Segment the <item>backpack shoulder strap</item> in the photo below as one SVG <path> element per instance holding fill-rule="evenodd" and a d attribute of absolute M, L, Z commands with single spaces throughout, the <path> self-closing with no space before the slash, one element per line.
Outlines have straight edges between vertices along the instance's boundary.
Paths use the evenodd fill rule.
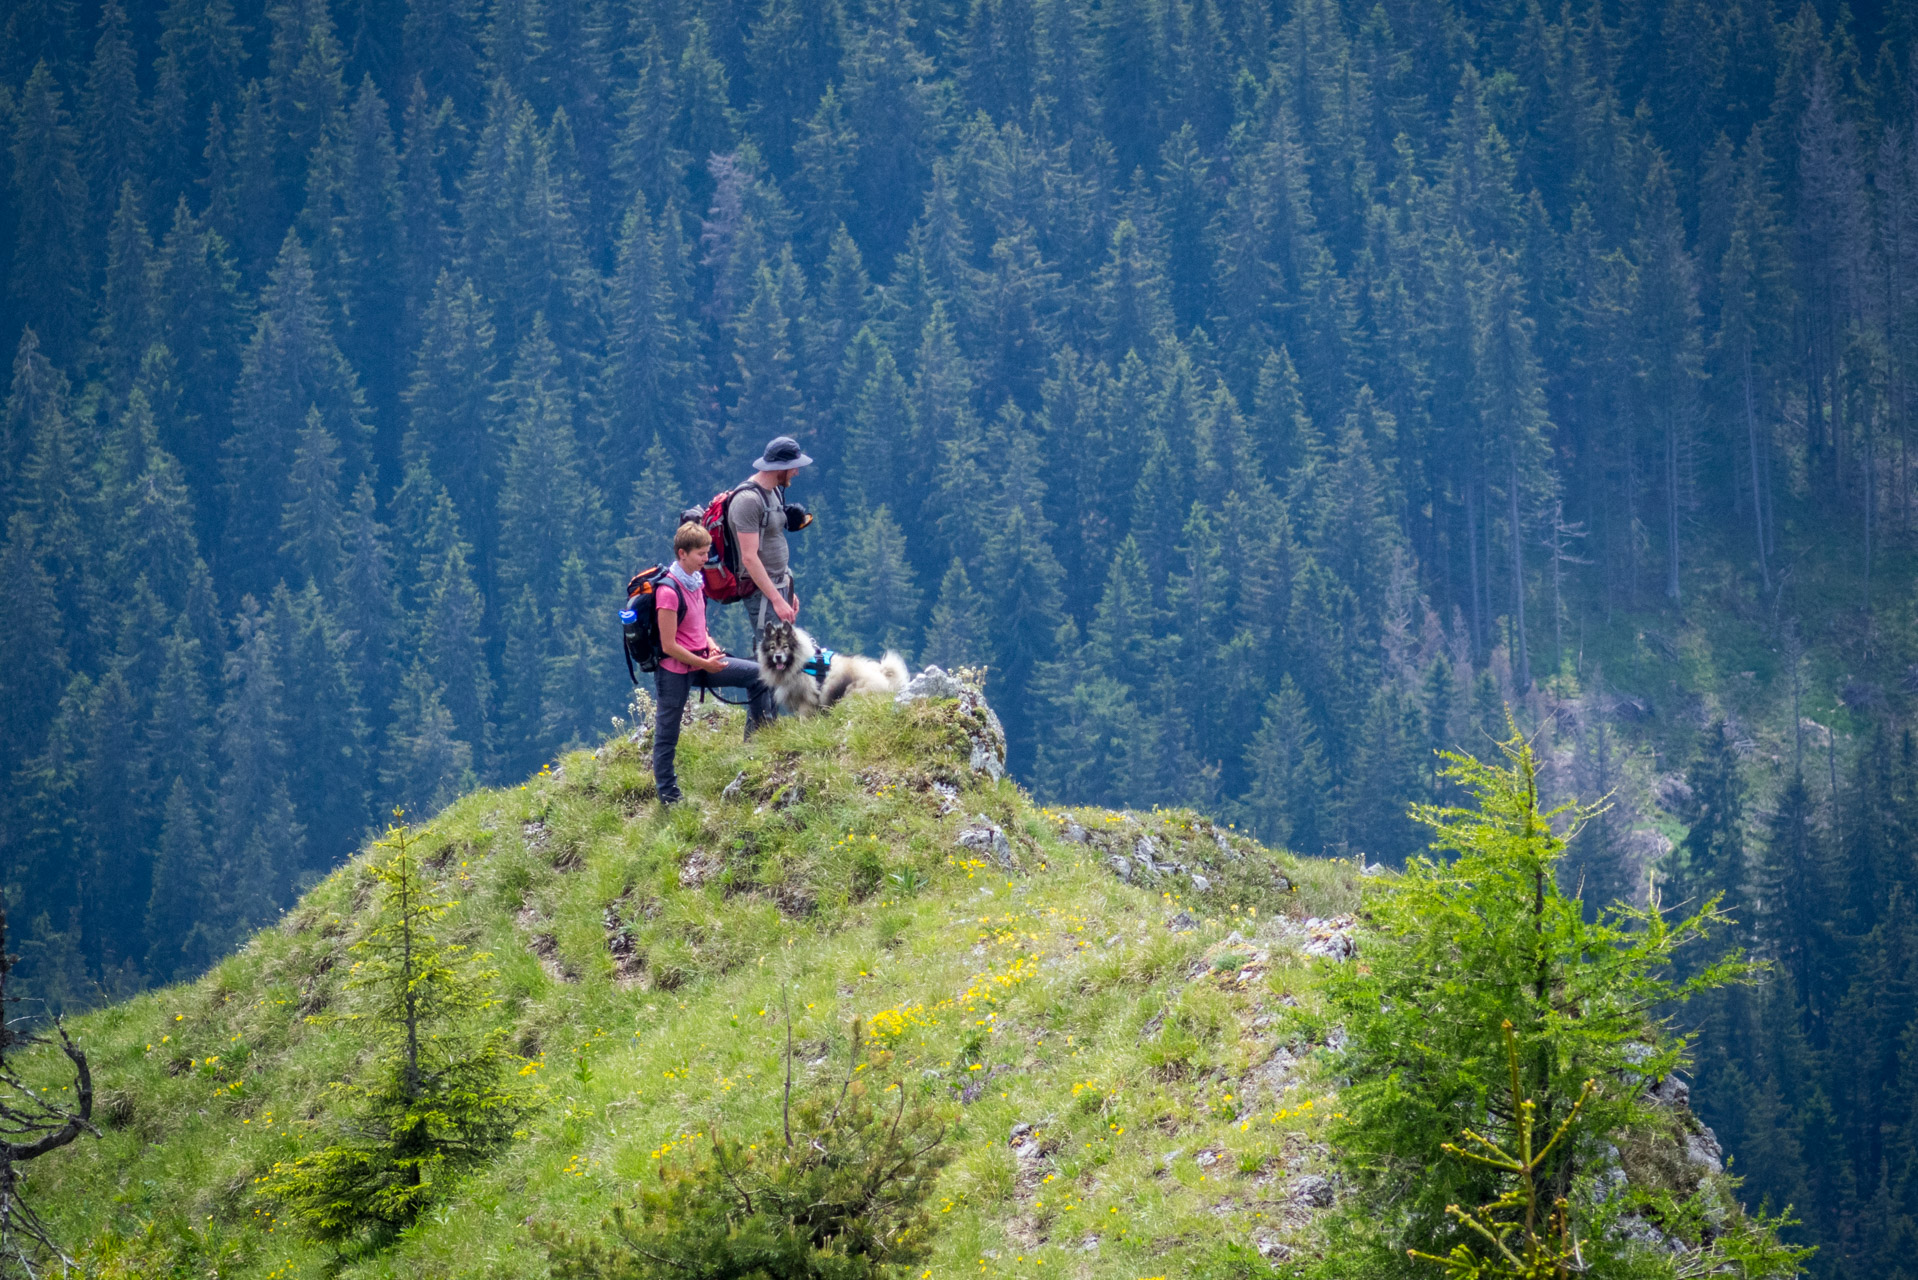
<path fill-rule="evenodd" d="M 731 508 L 735 499 L 746 490 L 759 487 L 752 480 L 748 479 L 730 490 L 726 495 L 723 505 L 723 510 L 728 521 L 730 521 Z"/>

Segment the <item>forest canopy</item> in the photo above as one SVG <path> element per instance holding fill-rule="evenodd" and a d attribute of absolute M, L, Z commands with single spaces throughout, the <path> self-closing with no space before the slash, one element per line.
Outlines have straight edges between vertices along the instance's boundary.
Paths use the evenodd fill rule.
<path fill-rule="evenodd" d="M 1430 3 L 1425 0 L 170 0 L 164 5 L 18 0 L 0 18 L 0 340 L 13 355 L 0 432 L 0 562 L 13 596 L 0 622 L 0 851 L 28 989 L 72 1003 L 197 973 L 338 863 L 395 804 L 426 815 L 476 783 L 514 780 L 603 733 L 627 696 L 611 618 L 628 573 L 662 557 L 677 512 L 738 480 L 769 436 L 793 433 L 818 460 L 795 491 L 820 517 L 797 541 L 803 620 L 834 646 L 987 666 L 1017 776 L 1044 798 L 1195 806 L 1296 850 L 1399 860 L 1420 846 L 1407 804 L 1446 801 L 1432 749 L 1503 737 L 1505 702 L 1554 734 L 1563 789 L 1623 799 L 1570 853 L 1588 899 L 1643 898 L 1653 863 L 1675 897 L 1714 893 L 1790 982 L 1736 997 L 1717 1122 L 1753 1160 L 1752 1186 L 1848 1242 L 1816 1265 L 1895 1275 L 1918 1203 L 1911 1180 L 1911 863 L 1912 395 L 1918 356 L 1918 121 L 1911 9 L 1766 0 Z M 1878 1047 L 1865 1071 L 1829 1049 L 1839 1031 Z"/>

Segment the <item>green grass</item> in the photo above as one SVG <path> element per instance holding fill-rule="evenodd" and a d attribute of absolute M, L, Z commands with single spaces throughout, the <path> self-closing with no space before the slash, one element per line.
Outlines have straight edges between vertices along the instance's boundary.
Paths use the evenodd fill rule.
<path fill-rule="evenodd" d="M 1310 1219 L 1289 1188 L 1319 1164 L 1318 1121 L 1334 1104 L 1305 1064 L 1288 1074 L 1266 1063 L 1281 1040 L 1304 1052 L 1321 967 L 1285 941 L 1285 919 L 1353 910 L 1359 893 L 1351 865 L 1275 855 L 1185 812 L 1046 811 L 1016 788 L 968 774 L 965 727 L 954 704 L 868 702 L 812 722 L 785 721 L 742 746 L 735 712 L 709 713 L 681 739 L 682 784 L 693 801 L 662 813 L 637 747 L 618 738 L 516 788 L 476 792 L 424 825 L 430 864 L 462 899 L 449 928 L 494 958 L 501 1009 L 542 1105 L 517 1142 L 383 1252 L 340 1259 L 278 1227 L 253 1180 L 319 1133 L 331 1082 L 352 1076 L 363 1050 L 343 1024 L 312 1026 L 304 1018 L 333 1006 L 370 887 L 361 862 L 343 867 L 206 977 L 84 1016 L 72 1028 L 93 1059 L 102 1133 L 31 1167 L 27 1188 L 56 1234 L 98 1275 L 527 1277 L 546 1273 L 526 1221 L 588 1226 L 712 1122 L 749 1130 L 776 1119 L 788 989 L 801 1082 L 843 1067 L 854 1017 L 897 1053 L 897 1076 L 949 1108 L 954 1154 L 934 1206 L 941 1230 L 930 1276 L 1137 1277 L 1186 1274 L 1226 1242 L 1264 1238 L 1310 1248 Z M 1128 850 L 1144 834 L 1211 882 L 1122 883 L 1097 841 Z M 1013 850 L 1010 868 L 956 842 L 977 813 L 1002 827 Z M 1021 1159 L 1008 1142 L 1014 1124 L 1035 1125 L 1044 1156 Z M 1171 933 L 1166 920 L 1183 909 L 1202 922 L 1193 932 Z M 1068 819 L 1093 831 L 1095 844 L 1065 841 Z M 934 783 L 960 788 L 949 814 Z"/>

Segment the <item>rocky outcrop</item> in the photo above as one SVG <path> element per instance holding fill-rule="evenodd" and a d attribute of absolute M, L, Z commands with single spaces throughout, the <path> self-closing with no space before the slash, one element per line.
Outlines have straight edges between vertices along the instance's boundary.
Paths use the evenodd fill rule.
<path fill-rule="evenodd" d="M 930 665 L 912 678 L 895 697 L 896 704 L 902 707 L 916 701 L 954 700 L 970 744 L 969 769 L 996 782 L 1006 775 L 1006 737 L 1001 722 L 987 700 L 979 683 L 970 671 L 962 669 L 957 673 L 948 673 L 936 665 Z"/>

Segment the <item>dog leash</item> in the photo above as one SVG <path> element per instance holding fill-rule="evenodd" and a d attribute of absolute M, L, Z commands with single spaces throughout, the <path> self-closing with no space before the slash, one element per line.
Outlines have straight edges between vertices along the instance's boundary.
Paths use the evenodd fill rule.
<path fill-rule="evenodd" d="M 708 694 L 723 704 L 731 706 L 750 706 L 751 701 L 750 696 L 739 701 L 735 701 L 724 697 L 720 689 L 702 683 L 698 686 L 700 693 L 700 702 L 703 704 Z"/>

